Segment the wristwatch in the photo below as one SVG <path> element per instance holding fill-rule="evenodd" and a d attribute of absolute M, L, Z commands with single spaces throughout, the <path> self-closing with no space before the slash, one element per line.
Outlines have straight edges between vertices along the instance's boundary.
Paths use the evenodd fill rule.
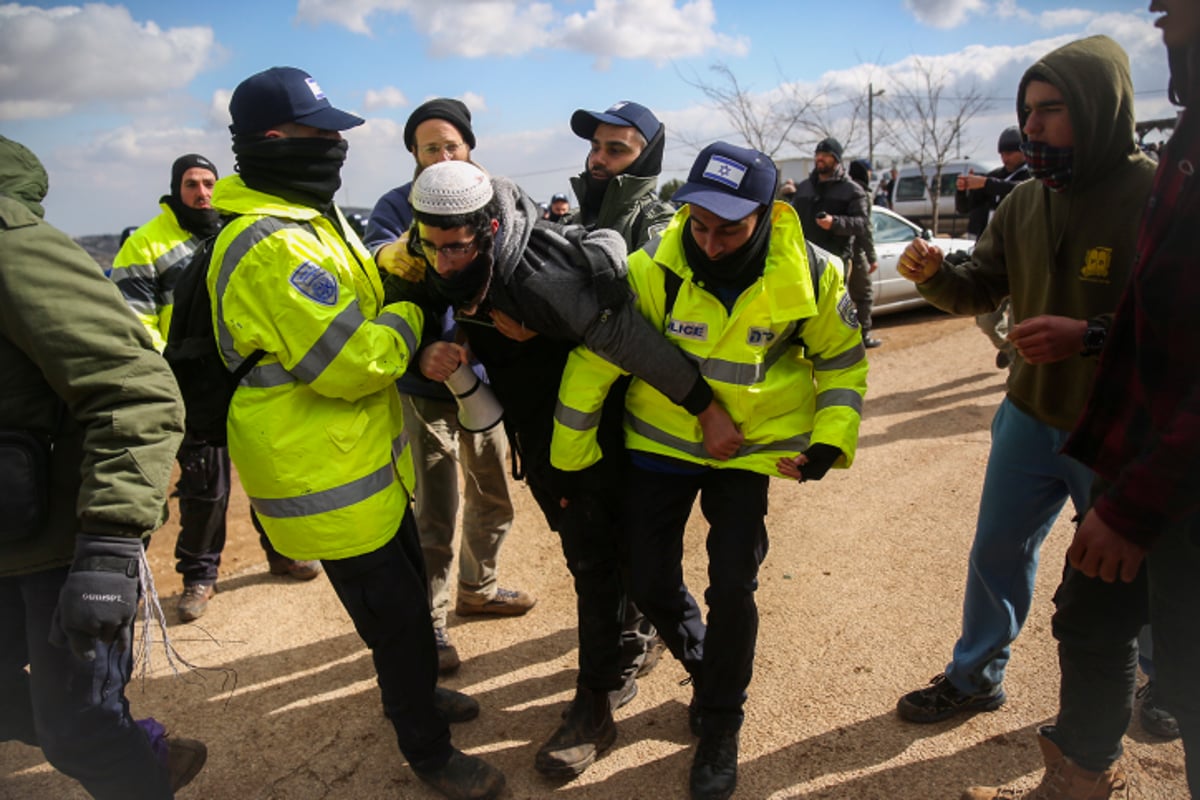
<path fill-rule="evenodd" d="M 1107 331 L 1107 326 L 1096 320 L 1089 320 L 1083 335 L 1081 355 L 1088 357 L 1099 355 L 1105 342 Z"/>

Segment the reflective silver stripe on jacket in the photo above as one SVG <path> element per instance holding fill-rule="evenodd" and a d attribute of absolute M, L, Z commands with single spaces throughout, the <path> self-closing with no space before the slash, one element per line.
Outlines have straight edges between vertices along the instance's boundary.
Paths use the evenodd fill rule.
<path fill-rule="evenodd" d="M 409 446 L 409 438 L 407 430 L 403 430 L 400 435 L 395 438 L 392 443 L 392 452 L 394 461 L 399 463 L 404 452 Z"/>
<path fill-rule="evenodd" d="M 199 243 L 197 238 L 193 236 L 158 257 L 153 264 L 130 264 L 112 268 L 110 279 L 120 287 L 127 303 L 135 312 L 148 315 L 157 313 L 159 308 L 173 304 L 174 287 L 178 279 L 178 274 L 186 266 Z M 138 296 L 133 289 L 134 285 L 153 289 L 153 297 Z"/>
<path fill-rule="evenodd" d="M 713 358 L 703 359 L 685 352 L 687 356 L 697 363 L 703 377 L 730 385 L 751 386 L 761 383 L 766 380 L 767 372 L 785 353 L 788 347 L 793 346 L 793 337 L 798 324 L 793 322 L 788 325 L 769 349 L 763 361 L 759 363 L 749 363 Z"/>
<path fill-rule="evenodd" d="M 816 398 L 816 411 L 838 406 L 848 407 L 862 416 L 863 397 L 854 389 L 835 388 L 819 392 Z"/>
<path fill-rule="evenodd" d="M 580 431 L 585 431 L 597 428 L 601 420 L 602 412 L 598 411 L 590 413 L 580 411 L 564 405 L 561 400 L 557 402 L 554 418 L 561 424 L 569 428 Z"/>
<path fill-rule="evenodd" d="M 225 324 L 223 308 L 225 292 L 234 271 L 240 262 L 254 246 L 276 232 L 291 227 L 299 228 L 304 227 L 297 223 L 270 216 L 265 216 L 258 219 L 236 236 L 224 252 L 216 285 L 215 292 L 218 344 L 230 371 L 236 371 L 244 359 L 235 348 L 232 335 Z"/>
<path fill-rule="evenodd" d="M 846 369 L 854 366 L 866 357 L 865 346 L 860 343 L 843 353 L 826 359 L 819 357 L 812 357 L 811 361 L 815 370 L 828 371 Z"/>
<path fill-rule="evenodd" d="M 250 371 L 239 383 L 239 385 L 256 388 L 270 388 L 290 384 L 296 382 L 296 378 L 278 362 L 266 364 L 257 364 Z"/>
<path fill-rule="evenodd" d="M 634 432 L 650 440 L 674 450 L 702 459 L 710 458 L 702 442 L 694 442 L 677 437 L 627 412 L 626 422 Z M 733 458 L 749 456 L 765 451 L 801 452 L 809 447 L 810 438 L 806 433 L 774 442 L 741 445 Z"/>
<path fill-rule="evenodd" d="M 390 461 L 386 465 L 363 477 L 337 487 L 294 497 L 272 499 L 252 497 L 251 501 L 256 511 L 266 516 L 276 518 L 293 518 L 316 515 L 343 509 L 363 501 L 389 488 L 397 479 L 394 465 Z"/>

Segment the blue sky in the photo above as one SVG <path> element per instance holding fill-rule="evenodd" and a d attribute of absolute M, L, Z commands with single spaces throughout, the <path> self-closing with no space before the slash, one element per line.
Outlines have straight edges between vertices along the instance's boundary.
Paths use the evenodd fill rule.
<path fill-rule="evenodd" d="M 838 116 L 872 85 L 893 91 L 916 58 L 942 73 L 950 98 L 974 89 L 991 102 L 973 118 L 960 142 L 961 153 L 991 162 L 998 130 L 1015 123 L 1015 88 L 1020 75 L 1038 56 L 1071 39 L 1100 32 L 1114 37 L 1131 54 L 1139 119 L 1168 116 L 1166 53 L 1144 2 L 1047 0 L 911 0 L 829 3 L 714 0 L 257 0 L 190 2 L 139 2 L 59 6 L 51 3 L 0 5 L 0 132 L 33 148 L 51 173 L 46 218 L 74 235 L 113 232 L 153 217 L 173 159 L 184 152 L 203 152 L 227 175 L 233 163 L 227 130 L 229 93 L 247 75 L 274 65 L 298 66 L 312 73 L 335 105 L 365 116 L 367 124 L 348 133 L 350 148 L 339 203 L 370 207 L 383 192 L 411 178 L 413 163 L 401 140 L 404 121 L 415 106 L 432 96 L 461 97 L 474 112 L 477 161 L 494 173 L 512 176 L 540 201 L 568 188 L 568 177 L 581 171 L 587 145 L 569 132 L 568 119 L 575 108 L 601 109 L 620 99 L 636 100 L 654 109 L 669 131 L 664 178 L 683 175 L 699 149 L 717 137 L 742 143 L 731 125 L 686 78 L 712 79 L 711 65 L 722 62 L 761 103 L 777 103 L 781 84 L 832 104 L 821 118 L 845 140 L 848 155 L 867 152 L 865 123 L 852 128 Z M 776 154 L 780 158 L 808 153 L 819 136 L 799 133 Z"/>

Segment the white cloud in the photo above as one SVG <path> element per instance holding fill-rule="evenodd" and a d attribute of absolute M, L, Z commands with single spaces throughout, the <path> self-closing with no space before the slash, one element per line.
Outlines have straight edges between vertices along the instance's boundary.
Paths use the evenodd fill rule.
<path fill-rule="evenodd" d="M 1071 8 L 1043 11 L 1038 17 L 1038 24 L 1042 27 L 1048 29 L 1068 27 L 1080 27 L 1086 24 L 1097 16 L 1096 12 L 1083 9 Z"/>
<path fill-rule="evenodd" d="M 948 29 L 956 27 L 964 23 L 970 14 L 977 14 L 986 11 L 986 4 L 981 0 L 905 0 L 905 5 L 920 22 L 934 28 Z"/>
<path fill-rule="evenodd" d="M 381 89 L 368 89 L 365 93 L 363 108 L 367 112 L 383 109 L 396 108 L 405 106 L 409 102 L 401 90 L 392 86 L 388 86 Z"/>
<path fill-rule="evenodd" d="M 473 113 L 477 113 L 481 111 L 487 111 L 488 107 L 486 100 L 482 95 L 474 92 L 466 91 L 459 98 Z"/>
<path fill-rule="evenodd" d="M 49 9 L 11 4 L 0 5 L 0 98 L 0 120 L 62 116 L 80 106 L 95 103 L 138 103 L 147 98 L 186 86 L 196 74 L 222 54 L 209 27 L 160 28 L 155 22 L 136 22 L 125 7 L 92 4 L 81 7 L 65 6 Z"/>
<path fill-rule="evenodd" d="M 372 34 L 368 18 L 373 14 L 408 14 L 417 30 L 429 38 L 432 55 L 477 58 L 488 56 L 514 56 L 545 49 L 569 50 L 593 55 L 602 68 L 614 58 L 663 62 L 671 58 L 697 55 L 714 50 L 740 55 L 748 51 L 747 39 L 719 33 L 712 0 L 691 0 L 678 6 L 677 0 L 596 0 L 590 10 L 565 12 L 550 2 L 529 2 L 525 0 L 460 0 L 456 2 L 431 3 L 403 0 L 299 0 L 297 19 L 313 24 L 332 23 L 364 35 Z"/>

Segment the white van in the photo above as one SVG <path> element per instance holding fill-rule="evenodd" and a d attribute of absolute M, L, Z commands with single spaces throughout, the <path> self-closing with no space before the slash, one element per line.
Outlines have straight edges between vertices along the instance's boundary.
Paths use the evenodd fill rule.
<path fill-rule="evenodd" d="M 935 167 L 931 165 L 924 167 L 924 177 L 920 167 L 911 165 L 899 168 L 897 178 L 892 185 L 889 199 L 893 210 L 923 228 L 932 228 L 933 207 L 930 190 L 936 171 Z M 953 159 L 943 164 L 940 187 L 938 192 L 939 222 L 937 235 L 961 236 L 966 232 L 967 216 L 956 213 L 955 206 L 956 178 L 970 170 L 977 174 L 985 174 L 993 168 L 969 159 Z"/>

